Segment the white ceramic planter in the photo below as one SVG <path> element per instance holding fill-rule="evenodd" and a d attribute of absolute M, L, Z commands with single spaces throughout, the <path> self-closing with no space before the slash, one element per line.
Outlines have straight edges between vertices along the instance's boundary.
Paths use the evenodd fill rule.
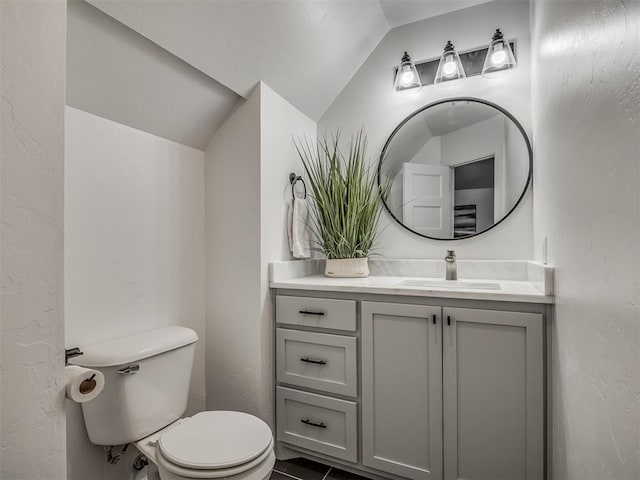
<path fill-rule="evenodd" d="M 368 258 L 362 258 L 334 259 L 326 259 L 325 276 L 329 277 L 352 278 L 357 278 L 368 277 L 369 273 L 368 262 Z"/>

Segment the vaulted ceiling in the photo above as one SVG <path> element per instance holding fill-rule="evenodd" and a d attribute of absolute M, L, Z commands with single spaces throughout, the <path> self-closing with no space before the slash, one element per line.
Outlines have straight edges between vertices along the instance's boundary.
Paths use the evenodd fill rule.
<path fill-rule="evenodd" d="M 488 2 L 493 0 L 379 0 L 389 24 L 391 28 L 411 23 L 433 17 L 479 4 Z"/>
<path fill-rule="evenodd" d="M 78 1 L 68 2 L 67 43 L 67 88 L 66 103 L 71 106 L 129 126 L 203 151 L 213 134 L 227 117 L 240 97 L 231 90 L 87 3 Z"/>
<path fill-rule="evenodd" d="M 390 28 L 378 1 L 344 0 L 294 0 L 276 1 L 254 0 L 216 0 L 150 1 L 88 0 L 93 5 L 203 72 L 244 98 L 260 79 L 315 121 L 320 117 Z"/>
<path fill-rule="evenodd" d="M 206 141 L 229 113 L 237 99 L 246 96 L 261 79 L 301 111 L 317 122 L 382 39 L 393 27 L 483 2 L 488 0 L 291 0 L 85 0 L 94 7 L 78 0 L 69 3 L 68 42 L 68 104 L 203 150 Z"/>

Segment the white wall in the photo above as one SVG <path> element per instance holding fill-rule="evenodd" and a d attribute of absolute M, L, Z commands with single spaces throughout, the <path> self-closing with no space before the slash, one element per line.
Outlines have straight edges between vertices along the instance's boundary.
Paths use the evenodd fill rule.
<path fill-rule="evenodd" d="M 414 163 L 425 164 L 440 165 L 442 160 L 442 135 L 437 137 L 431 137 L 409 162 Z"/>
<path fill-rule="evenodd" d="M 291 171 L 300 172 L 293 147 L 293 136 L 315 136 L 316 124 L 261 82 L 255 88 L 245 103 L 239 107 L 213 137 L 206 152 L 207 230 L 207 409 L 235 409 L 255 414 L 273 424 L 273 330 L 272 308 L 268 283 L 268 262 L 289 258 L 285 229 L 285 209 L 290 189 L 287 178 Z"/>
<path fill-rule="evenodd" d="M 533 18 L 535 47 L 533 81 L 534 126 L 535 235 L 536 258 L 541 259 L 541 237 L 548 236 L 549 263 L 556 267 L 556 295 L 555 318 L 552 324 L 552 450 L 553 478 L 583 480 L 640 479 L 640 416 L 639 412 L 640 372 L 640 199 L 639 195 L 640 111 L 640 3 L 617 0 L 570 2 L 535 0 Z"/>
<path fill-rule="evenodd" d="M 32 2 L 4 1 L 0 4 L 0 99 L 1 237 L 0 260 L 1 279 L 0 428 L 0 477 L 7 479 L 44 480 L 61 480 L 66 478 L 65 463 L 63 282 L 63 183 L 66 2 Z"/>
<path fill-rule="evenodd" d="M 265 84 L 261 83 L 260 139 L 261 151 L 260 165 L 261 171 L 260 209 L 261 237 L 261 273 L 260 278 L 261 324 L 268 335 L 263 336 L 262 363 L 269 368 L 262 377 L 262 386 L 261 397 L 272 422 L 273 420 L 274 393 L 273 350 L 274 340 L 272 336 L 274 322 L 272 297 L 268 277 L 268 262 L 292 259 L 288 246 L 288 240 L 285 226 L 287 205 L 292 195 L 288 179 L 291 171 L 303 176 L 303 168 L 293 144 L 293 138 L 315 140 L 317 124 L 285 100 Z"/>
<path fill-rule="evenodd" d="M 261 347 L 263 331 L 260 324 L 260 174 L 260 92 L 257 87 L 242 105 L 229 117 L 212 138 L 205 152 L 206 194 L 206 230 L 207 326 L 206 333 L 207 409 L 235 409 L 262 416 L 263 407 L 260 401 L 261 383 L 263 372 Z"/>
<path fill-rule="evenodd" d="M 205 409 L 204 364 L 205 340 L 205 311 L 204 153 L 68 106 L 65 118 L 65 334 L 67 347 L 83 345 L 169 325 L 183 325 L 194 329 L 200 338 L 196 350 L 188 410 L 189 414 Z M 118 478 L 119 472 L 105 462 L 101 447 L 90 446 L 84 430 L 79 405 L 68 402 L 69 478 L 97 478 Z"/>
<path fill-rule="evenodd" d="M 387 34 L 351 80 L 319 122 L 320 133 L 340 127 L 344 133 L 355 132 L 363 124 L 369 138 L 369 153 L 372 162 L 377 162 L 383 146 L 393 129 L 410 113 L 427 104 L 443 98 L 458 96 L 470 96 L 483 98 L 503 106 L 519 120 L 527 131 L 531 130 L 530 107 L 530 71 L 529 4 L 525 1 L 506 1 L 498 0 L 395 28 Z M 425 86 L 417 95 L 397 95 L 392 92 L 393 74 L 403 52 L 407 51 L 418 62 L 439 57 L 447 40 L 451 40 L 461 52 L 487 45 L 498 25 L 510 40 L 516 39 L 519 68 L 507 76 L 497 79 L 485 79 L 480 76 L 470 77 L 456 87 Z M 498 227 L 476 238 L 445 243 L 425 239 L 407 231 L 397 224 L 385 213 L 381 222 L 384 229 L 379 241 L 380 253 L 391 258 L 440 258 L 447 248 L 455 248 L 459 258 L 487 259 L 491 258 L 522 259 L 532 258 L 532 196 L 530 191 L 515 213 Z"/>
<path fill-rule="evenodd" d="M 441 136 L 441 165 L 457 166 L 487 157 L 494 156 L 497 170 L 504 162 L 504 120 L 502 116 L 495 116 Z"/>
<path fill-rule="evenodd" d="M 504 186 L 505 184 L 504 201 L 505 205 L 509 206 L 514 204 L 520 196 L 522 192 L 519 186 L 523 184 L 529 172 L 529 158 L 527 150 L 523 142 L 521 134 L 513 122 L 505 120 L 504 125 L 504 142 L 505 158 L 510 159 L 505 164 Z"/>

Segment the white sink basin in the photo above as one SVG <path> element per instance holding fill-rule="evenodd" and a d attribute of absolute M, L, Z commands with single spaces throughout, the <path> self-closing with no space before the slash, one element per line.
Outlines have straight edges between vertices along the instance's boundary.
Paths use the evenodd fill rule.
<path fill-rule="evenodd" d="M 494 290 L 501 290 L 501 287 L 499 283 L 492 282 L 472 281 L 464 281 L 454 280 L 450 281 L 422 279 L 409 279 L 401 282 L 400 285 L 405 286 L 423 287 L 443 289 L 471 289 Z"/>

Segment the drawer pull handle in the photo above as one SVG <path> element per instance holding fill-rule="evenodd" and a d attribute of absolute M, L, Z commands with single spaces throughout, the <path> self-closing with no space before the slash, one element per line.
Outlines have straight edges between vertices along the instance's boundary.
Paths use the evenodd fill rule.
<path fill-rule="evenodd" d="M 326 365 L 328 361 L 324 360 L 319 360 L 311 359 L 306 357 L 302 357 L 301 359 L 300 357 L 300 361 L 308 363 L 322 365 Z"/>
<path fill-rule="evenodd" d="M 301 423 L 311 426 L 315 427 L 320 428 L 326 429 L 328 427 L 323 423 L 315 423 L 308 419 L 301 419 Z"/>
<path fill-rule="evenodd" d="M 436 320 L 437 318 L 435 314 L 432 316 L 433 323 L 434 325 L 436 324 Z"/>
<path fill-rule="evenodd" d="M 449 316 L 447 316 L 447 322 L 450 327 L 451 324 L 451 317 Z"/>
<path fill-rule="evenodd" d="M 299 313 L 303 315 L 312 315 L 319 316 L 323 316 L 326 314 L 323 312 L 319 312 L 304 310 L 299 310 Z"/>

